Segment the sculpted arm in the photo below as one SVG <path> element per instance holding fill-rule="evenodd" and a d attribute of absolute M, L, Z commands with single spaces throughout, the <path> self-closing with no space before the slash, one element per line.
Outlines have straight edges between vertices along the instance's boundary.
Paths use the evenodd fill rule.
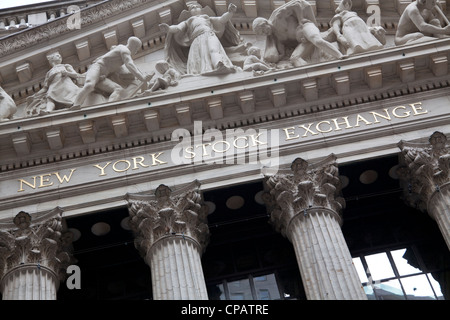
<path fill-rule="evenodd" d="M 422 16 L 419 11 L 416 7 L 413 7 L 408 13 L 411 20 L 413 22 L 420 32 L 432 34 L 449 34 L 450 32 L 450 25 L 448 25 L 444 28 L 443 28 L 427 23 Z"/>
<path fill-rule="evenodd" d="M 122 55 L 123 61 L 128 70 L 138 79 L 142 81 L 146 81 L 151 80 L 147 78 L 149 77 L 144 76 L 140 70 L 138 69 L 134 63 L 133 59 L 131 58 L 131 54 L 127 52 L 123 52 L 121 53 Z"/>
<path fill-rule="evenodd" d="M 232 19 L 232 18 L 234 14 L 237 10 L 237 6 L 231 3 L 230 4 L 228 8 L 228 11 L 225 13 L 220 17 L 219 18 L 220 23 L 225 24 Z"/>
<path fill-rule="evenodd" d="M 342 26 L 342 22 L 340 18 L 336 17 L 338 18 L 333 19 L 331 23 L 332 23 L 332 29 L 337 38 L 338 42 L 340 43 L 347 48 L 348 46 L 348 42 L 346 38 L 343 35 L 341 31 Z"/>
<path fill-rule="evenodd" d="M 180 32 L 184 32 L 185 28 L 185 22 L 183 22 L 177 25 L 173 25 L 169 26 L 168 24 L 164 23 L 160 24 L 159 26 L 161 31 L 165 32 L 166 33 L 170 33 L 174 34 Z"/>

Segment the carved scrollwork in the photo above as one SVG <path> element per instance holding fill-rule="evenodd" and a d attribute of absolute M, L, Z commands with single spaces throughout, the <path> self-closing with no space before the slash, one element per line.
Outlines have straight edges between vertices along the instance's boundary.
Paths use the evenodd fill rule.
<path fill-rule="evenodd" d="M 196 186 L 183 189 L 179 192 L 174 193 L 170 188 L 164 185 L 160 185 L 156 190 L 154 196 L 150 196 L 128 195 L 129 210 L 130 218 L 130 225 L 135 235 L 135 244 L 142 256 L 145 256 L 154 243 L 160 239 L 173 235 L 179 235 L 193 239 L 203 248 L 205 248 L 209 239 L 209 230 L 206 222 L 207 208 L 203 203 L 202 198 L 198 190 L 198 184 L 194 184 Z"/>
<path fill-rule="evenodd" d="M 404 196 L 405 200 L 409 205 L 422 211 L 426 211 L 428 200 L 435 191 L 439 190 L 440 186 L 449 182 L 450 176 L 450 158 L 449 149 L 446 136 L 440 132 L 434 132 L 429 139 L 429 143 L 410 143 L 403 141 L 399 142 L 401 166 L 396 170 L 404 190 Z"/>
<path fill-rule="evenodd" d="M 309 164 L 306 160 L 299 158 L 295 159 L 291 166 L 291 171 L 280 171 L 277 175 L 265 177 L 266 192 L 263 197 L 268 209 L 271 213 L 271 222 L 279 232 L 286 235 L 286 229 L 292 218 L 310 208 L 317 207 L 327 208 L 339 214 L 345 206 L 345 201 L 340 195 L 341 186 L 338 176 L 338 170 L 335 160 L 335 156 L 333 155 L 320 162 L 315 164 Z"/>
<path fill-rule="evenodd" d="M 68 250 L 71 242 L 63 230 L 62 223 L 62 210 L 55 210 L 43 221 L 31 222 L 31 216 L 27 213 L 22 211 L 18 213 L 14 219 L 15 228 L 0 229 L 0 279 L 9 270 L 17 265 L 29 263 L 36 264 L 50 268 L 63 279 L 66 274 L 65 269 L 71 262 L 72 257 Z"/>

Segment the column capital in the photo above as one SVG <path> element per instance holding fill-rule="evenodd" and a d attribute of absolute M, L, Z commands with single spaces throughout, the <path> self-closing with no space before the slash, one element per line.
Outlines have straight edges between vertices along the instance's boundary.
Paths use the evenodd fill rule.
<path fill-rule="evenodd" d="M 73 236 L 72 233 L 63 231 L 62 216 L 62 210 L 58 207 L 41 215 L 31 216 L 28 212 L 21 211 L 14 217 L 13 222 L 0 223 L 0 278 L 18 266 L 28 264 L 38 265 L 51 270 L 62 280 L 66 277 L 66 267 L 72 262 L 72 255 L 69 253 Z"/>
<path fill-rule="evenodd" d="M 339 178 L 335 155 L 332 154 L 321 161 L 314 163 L 310 163 L 302 158 L 298 158 L 293 161 L 290 170 L 279 170 L 278 173 L 272 176 L 266 176 L 264 180 L 266 192 L 264 194 L 263 198 L 271 212 L 271 221 L 279 232 L 285 235 L 288 227 L 292 219 L 302 212 L 308 213 L 312 208 L 324 208 L 333 211 L 340 217 L 342 210 L 345 206 L 345 200 L 340 196 L 341 186 Z"/>
<path fill-rule="evenodd" d="M 399 159 L 400 165 L 397 171 L 401 185 L 403 188 L 406 202 L 411 206 L 423 211 L 427 211 L 427 207 L 430 199 L 435 192 L 439 191 L 441 187 L 450 181 L 450 149 L 446 135 L 441 132 L 436 131 L 430 137 L 428 143 L 416 143 L 400 141 L 398 145 L 401 151 Z"/>
<path fill-rule="evenodd" d="M 141 255 L 145 257 L 154 244 L 160 240 L 172 237 L 178 237 L 195 242 L 199 247 L 200 251 L 203 251 L 207 244 L 209 239 L 209 230 L 207 224 L 207 208 L 204 204 L 199 189 L 200 183 L 196 181 L 175 191 L 171 190 L 168 186 L 162 184 L 157 187 L 153 195 L 129 194 L 127 196 L 130 218 L 130 226 L 135 234 L 135 244 Z"/>

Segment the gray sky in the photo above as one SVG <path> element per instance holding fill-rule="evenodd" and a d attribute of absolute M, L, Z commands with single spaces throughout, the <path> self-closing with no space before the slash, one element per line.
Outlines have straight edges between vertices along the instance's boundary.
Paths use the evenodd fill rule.
<path fill-rule="evenodd" d="M 30 4 L 34 4 L 44 2 L 54 1 L 52 0 L 0 0 L 0 9 L 8 8 L 12 7 L 16 7 Z"/>

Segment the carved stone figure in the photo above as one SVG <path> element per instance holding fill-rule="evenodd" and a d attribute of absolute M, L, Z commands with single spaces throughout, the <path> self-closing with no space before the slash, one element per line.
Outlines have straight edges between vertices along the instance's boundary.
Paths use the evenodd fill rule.
<path fill-rule="evenodd" d="M 56 109 L 67 108 L 71 106 L 75 98 L 80 91 L 80 87 L 73 81 L 81 77 L 81 75 L 75 71 L 71 65 L 67 64 L 62 64 L 62 56 L 58 53 L 53 53 L 47 57 L 52 67 L 47 73 L 43 84 L 43 88 L 35 94 L 27 99 L 27 105 L 25 111 L 26 116 L 31 116 L 44 114 L 48 114 Z"/>
<path fill-rule="evenodd" d="M 130 37 L 126 45 L 118 45 L 111 48 L 109 52 L 96 59 L 86 72 L 86 77 L 84 85 L 76 97 L 71 109 L 79 109 L 88 95 L 96 89 L 102 91 L 108 95 L 108 102 L 115 101 L 133 96 L 140 89 L 142 84 L 146 90 L 147 82 L 153 76 L 142 73 L 135 64 L 132 58 L 142 46 L 141 40 L 136 37 Z M 135 78 L 141 81 L 141 86 L 135 82 Z M 118 83 L 123 82 L 125 83 L 122 85 Z"/>
<path fill-rule="evenodd" d="M 166 60 L 182 75 L 186 74 L 197 75 L 211 75 L 233 73 L 240 69 L 234 65 L 227 54 L 224 47 L 240 46 L 242 40 L 238 32 L 231 23 L 231 19 L 238 8 L 234 4 L 230 4 L 226 13 L 219 17 L 212 16 L 213 12 L 206 14 L 208 11 L 207 7 L 203 8 L 197 2 L 188 6 L 190 16 L 184 20 L 186 13 L 181 15 L 179 24 L 175 25 L 160 24 L 161 30 L 167 33 L 165 52 Z"/>
<path fill-rule="evenodd" d="M 394 40 L 396 45 L 401 45 L 405 44 L 433 40 L 440 38 L 445 37 L 450 35 L 450 23 L 443 13 L 437 0 L 416 0 L 407 6 L 403 12 L 400 18 Z"/>
<path fill-rule="evenodd" d="M 164 90 L 171 86 L 177 86 L 178 82 L 181 78 L 181 74 L 168 64 L 165 60 L 156 62 L 155 69 L 162 75 L 156 78 L 152 83 L 150 90 L 152 92 L 159 90 L 159 89 Z"/>
<path fill-rule="evenodd" d="M 253 29 L 257 35 L 266 35 L 266 45 L 264 55 L 264 60 L 270 63 L 277 63 L 288 58 L 294 66 L 298 66 L 330 59 L 319 55 L 324 54 L 336 59 L 341 59 L 345 56 L 329 41 L 333 41 L 333 36 L 332 32 L 321 33 L 316 24 L 315 16 L 311 6 L 306 0 L 292 0 L 274 10 L 269 19 L 259 17 L 254 20 L 253 25 Z"/>
<path fill-rule="evenodd" d="M 248 48 L 247 53 L 248 55 L 244 61 L 243 68 L 244 71 L 253 71 L 254 75 L 260 75 L 266 72 L 275 69 L 268 63 L 267 63 L 261 59 L 261 49 L 255 46 L 251 46 L 253 47 Z"/>
<path fill-rule="evenodd" d="M 336 10 L 336 14 L 330 22 L 333 30 L 337 38 L 338 43 L 343 47 L 342 52 L 348 55 L 370 51 L 380 49 L 382 49 L 386 42 L 384 29 L 380 27 L 373 27 L 369 28 L 365 22 L 358 16 L 356 12 L 352 11 L 352 0 L 342 0 Z"/>
<path fill-rule="evenodd" d="M 17 107 L 13 99 L 6 93 L 2 87 L 0 87 L 0 121 L 6 121 L 10 119 L 14 114 L 17 110 Z"/>

